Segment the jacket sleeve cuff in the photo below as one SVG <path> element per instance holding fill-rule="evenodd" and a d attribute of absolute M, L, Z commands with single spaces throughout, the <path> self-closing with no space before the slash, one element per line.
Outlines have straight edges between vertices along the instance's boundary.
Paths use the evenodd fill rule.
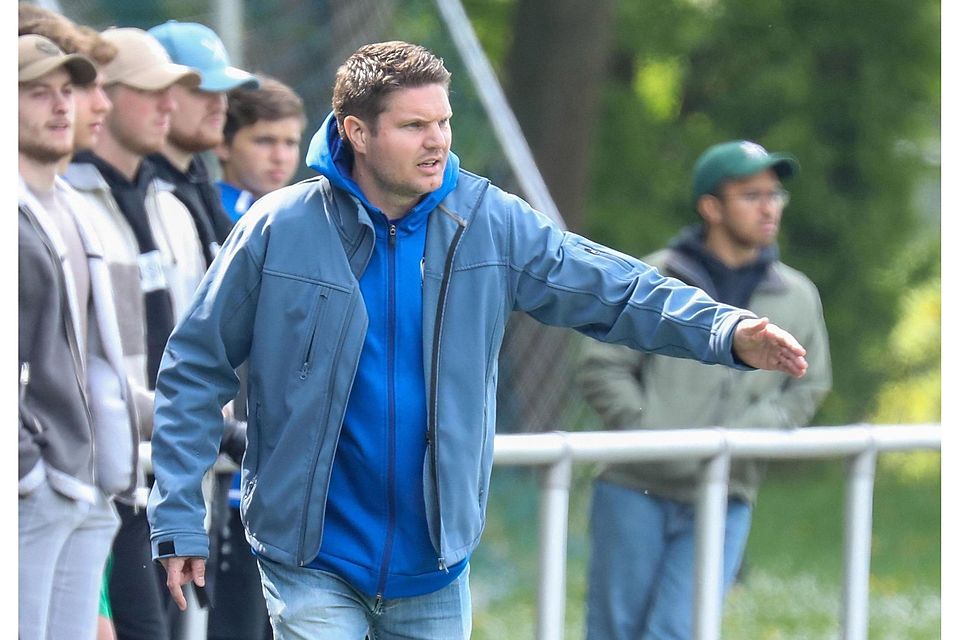
<path fill-rule="evenodd" d="M 209 541 L 206 533 L 183 534 L 159 536 L 151 539 L 152 555 L 154 560 L 166 557 L 194 557 L 207 558 L 209 554 Z"/>
<path fill-rule="evenodd" d="M 741 370 L 746 370 L 751 371 L 756 370 L 756 368 L 742 361 L 737 355 L 734 350 L 734 337 L 737 326 L 742 320 L 749 319 L 756 319 L 758 316 L 751 312 L 746 310 L 739 310 L 739 313 L 730 313 L 722 321 L 722 328 L 719 334 L 721 336 L 720 351 L 721 356 L 720 363 Z"/>

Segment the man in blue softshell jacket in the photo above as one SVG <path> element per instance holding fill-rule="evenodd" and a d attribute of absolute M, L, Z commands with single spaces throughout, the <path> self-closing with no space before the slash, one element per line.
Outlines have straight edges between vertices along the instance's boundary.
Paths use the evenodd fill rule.
<path fill-rule="evenodd" d="M 525 202 L 461 168 L 451 149 L 450 75 L 441 60 L 422 47 L 399 41 L 361 46 L 337 71 L 332 112 L 311 141 L 306 162 L 322 175 L 264 196 L 242 217 L 206 275 L 187 314 L 169 339 L 157 385 L 153 461 L 156 480 L 148 507 L 154 554 L 165 566 L 173 599 L 184 609 L 183 583 L 203 584 L 208 545 L 200 480 L 217 458 L 223 422 L 221 407 L 239 391 L 234 368 L 248 362 L 248 444 L 242 467 L 241 514 L 256 557 L 276 638 L 469 638 L 472 620 L 467 565 L 482 533 L 493 454 L 498 353 L 511 311 L 522 311 L 547 324 L 571 327 L 589 336 L 647 351 L 744 369 L 765 368 L 803 376 L 805 351 L 790 334 L 749 312 L 723 304 L 633 258 L 561 230 Z"/>

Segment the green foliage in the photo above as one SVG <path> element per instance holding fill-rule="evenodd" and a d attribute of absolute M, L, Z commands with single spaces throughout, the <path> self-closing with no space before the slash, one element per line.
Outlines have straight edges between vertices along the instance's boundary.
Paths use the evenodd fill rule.
<path fill-rule="evenodd" d="M 940 422 L 941 389 L 940 348 L 941 295 L 940 278 L 936 277 L 906 292 L 901 301 L 901 317 L 891 332 L 889 343 L 888 361 L 893 379 L 881 388 L 877 400 L 877 408 L 872 417 L 874 423 L 905 423 Z"/>
<path fill-rule="evenodd" d="M 830 424 L 863 420 L 872 408 L 874 394 L 889 374 L 886 339 L 897 317 L 899 297 L 916 282 L 889 277 L 889 271 L 918 251 L 928 256 L 940 250 L 938 242 L 914 243 L 923 227 L 915 192 L 923 180 L 936 180 L 937 172 L 920 151 L 927 140 L 936 140 L 939 115 L 939 4 L 933 0 L 905 4 L 896 0 L 834 2 L 830 0 L 734 0 L 711 2 L 678 0 L 653 3 L 620 2 L 614 51 L 594 151 L 592 194 L 588 204 L 587 235 L 638 256 L 661 246 L 683 225 L 696 221 L 690 194 L 690 167 L 705 147 L 725 139 L 748 138 L 799 157 L 802 173 L 787 185 L 794 196 L 785 216 L 780 242 L 784 260 L 808 274 L 820 288 L 833 350 L 835 388 L 817 420 Z"/>

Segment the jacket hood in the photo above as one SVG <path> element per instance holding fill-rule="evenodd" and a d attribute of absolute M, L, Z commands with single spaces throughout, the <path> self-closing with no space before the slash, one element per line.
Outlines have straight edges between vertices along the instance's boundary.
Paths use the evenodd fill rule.
<path fill-rule="evenodd" d="M 370 203 L 357 184 L 350 176 L 353 159 L 352 150 L 344 144 L 340 137 L 335 116 L 332 110 L 312 138 L 306 156 L 306 164 L 328 179 L 335 186 L 357 197 L 368 210 L 378 211 L 379 209 Z M 432 210 L 456 187 L 459 174 L 459 159 L 451 150 L 448 154 L 441 187 L 428 194 L 414 206 L 408 214 Z"/>

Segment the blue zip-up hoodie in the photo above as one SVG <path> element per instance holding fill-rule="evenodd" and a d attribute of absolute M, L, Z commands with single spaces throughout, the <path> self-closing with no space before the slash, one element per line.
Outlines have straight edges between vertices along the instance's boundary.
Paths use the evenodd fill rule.
<path fill-rule="evenodd" d="M 332 112 L 312 139 L 306 158 L 307 164 L 329 180 L 332 185 L 354 196 L 370 214 L 376 236 L 373 252 L 359 282 L 369 321 L 335 456 L 326 511 L 323 548 L 309 566 L 334 572 L 364 594 L 393 598 L 431 593 L 453 581 L 466 564 L 466 560 L 447 571 L 439 570 L 430 539 L 424 505 L 422 470 L 426 446 L 427 418 L 422 339 L 422 270 L 428 215 L 456 187 L 460 160 L 450 152 L 440 188 L 427 195 L 400 219 L 391 221 L 371 203 L 351 178 L 353 155 L 338 134 L 336 118 Z"/>

